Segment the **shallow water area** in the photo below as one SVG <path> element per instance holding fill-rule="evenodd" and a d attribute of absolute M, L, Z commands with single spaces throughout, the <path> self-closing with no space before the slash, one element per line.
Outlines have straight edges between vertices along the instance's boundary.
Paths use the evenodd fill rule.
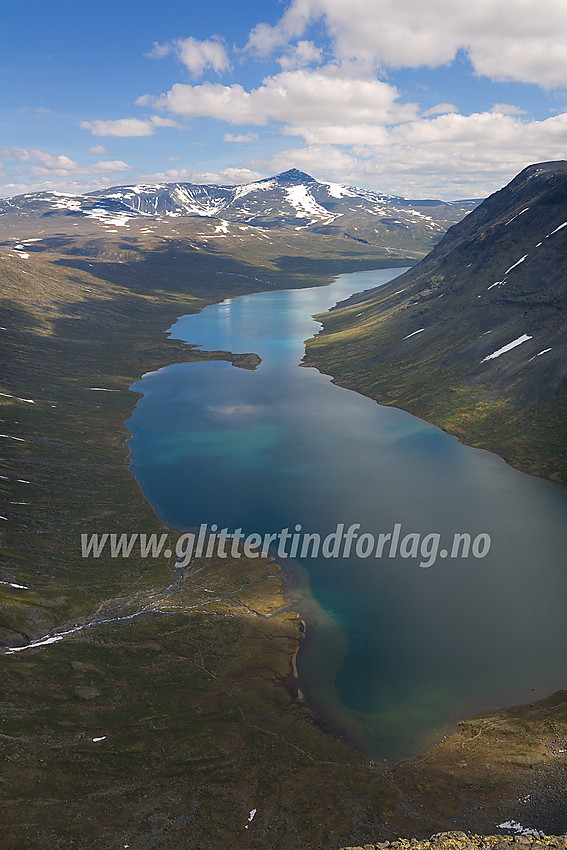
<path fill-rule="evenodd" d="M 210 350 L 258 353 L 263 363 L 251 372 L 222 361 L 175 365 L 147 375 L 133 387 L 144 394 L 129 421 L 133 471 L 162 521 L 177 529 L 196 528 L 202 523 L 249 533 L 331 534 L 357 526 L 348 556 L 299 558 L 305 591 L 297 606 L 308 619 L 308 638 L 297 657 L 302 689 L 311 705 L 331 727 L 376 758 L 400 758 L 419 749 L 470 708 L 527 702 L 566 685 L 567 595 L 567 489 L 518 473 L 496 456 L 461 445 L 458 440 L 400 410 L 381 406 L 354 392 L 334 385 L 314 368 L 299 367 L 306 340 L 320 328 L 311 317 L 356 292 L 390 281 L 401 269 L 344 274 L 331 286 L 253 294 L 229 300 L 176 321 L 170 334 Z M 467 534 L 481 556 L 451 557 L 454 535 Z M 391 537 L 376 558 L 379 534 L 399 535 L 395 548 Z M 372 534 L 372 551 L 366 556 L 359 538 Z"/>

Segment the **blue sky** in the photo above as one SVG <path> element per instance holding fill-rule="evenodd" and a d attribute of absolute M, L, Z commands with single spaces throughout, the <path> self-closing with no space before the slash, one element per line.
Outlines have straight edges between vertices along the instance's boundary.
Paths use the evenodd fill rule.
<path fill-rule="evenodd" d="M 197 3 L 193 0 L 99 0 L 92 4 L 59 0 L 21 0 L 2 5 L 0 33 L 0 194 L 7 196 L 31 190 L 87 191 L 126 183 L 176 181 L 243 183 L 296 166 L 318 178 L 369 187 L 410 197 L 466 198 L 483 196 L 501 187 L 530 162 L 567 158 L 567 0 L 307 0 Z"/>

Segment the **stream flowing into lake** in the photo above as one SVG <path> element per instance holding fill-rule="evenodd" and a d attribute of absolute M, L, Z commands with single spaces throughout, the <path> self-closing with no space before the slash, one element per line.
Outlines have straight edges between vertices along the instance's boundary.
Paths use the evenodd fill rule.
<path fill-rule="evenodd" d="M 334 555 L 332 534 L 351 532 L 351 554 L 345 558 L 344 537 L 338 557 L 309 557 L 315 545 L 301 558 L 302 537 L 292 571 L 298 611 L 307 619 L 307 635 L 297 659 L 302 693 L 327 726 L 373 757 L 397 760 L 439 739 L 454 721 L 480 709 L 532 701 L 566 685 L 565 652 L 567 645 L 567 489 L 517 472 L 493 454 L 463 446 L 457 439 L 401 410 L 384 406 L 333 383 L 314 368 L 300 367 L 305 341 L 320 328 L 311 317 L 356 292 L 390 282 L 400 272 L 399 268 L 343 274 L 330 286 L 260 293 L 231 299 L 179 319 L 169 333 L 208 350 L 257 353 L 263 360 L 256 370 L 239 369 L 224 360 L 175 365 L 145 376 L 132 388 L 144 394 L 127 424 L 131 431 L 132 470 L 161 520 L 180 531 L 206 524 L 250 534 L 305 533 L 327 538 L 327 554 Z"/>

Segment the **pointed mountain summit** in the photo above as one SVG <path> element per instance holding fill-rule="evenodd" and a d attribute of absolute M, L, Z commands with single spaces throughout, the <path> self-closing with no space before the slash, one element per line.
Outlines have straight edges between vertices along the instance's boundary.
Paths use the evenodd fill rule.
<path fill-rule="evenodd" d="M 309 183 L 314 184 L 318 182 L 310 175 L 295 168 L 276 174 L 275 178 L 279 183 L 286 184 Z"/>

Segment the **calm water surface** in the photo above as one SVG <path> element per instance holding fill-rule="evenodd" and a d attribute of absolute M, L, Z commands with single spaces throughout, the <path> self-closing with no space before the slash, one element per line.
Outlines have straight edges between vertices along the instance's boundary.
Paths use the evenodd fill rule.
<path fill-rule="evenodd" d="M 439 558 L 428 568 L 419 567 L 420 557 L 304 558 L 297 579 L 301 592 L 299 607 L 308 617 L 308 638 L 299 655 L 299 670 L 306 698 L 332 728 L 375 757 L 400 758 L 437 739 L 450 722 L 476 709 L 529 701 L 567 685 L 565 659 L 567 644 L 567 489 L 516 472 L 496 456 L 461 445 L 458 440 L 404 412 L 384 406 L 336 385 L 312 368 L 299 367 L 305 340 L 320 328 L 311 317 L 353 293 L 388 282 L 401 271 L 392 269 L 342 275 L 332 286 L 246 295 L 177 320 L 170 335 L 212 349 L 259 353 L 263 361 L 255 372 L 239 369 L 226 362 L 175 365 L 146 376 L 133 387 L 144 394 L 130 419 L 132 469 L 159 516 L 170 526 L 183 530 L 205 523 L 264 534 L 299 525 L 307 532 L 331 533 L 338 524 L 360 524 L 360 533 L 390 533 L 397 522 L 402 535 L 438 533 L 449 550 L 454 533 L 490 534 L 491 548 L 486 558 Z"/>

